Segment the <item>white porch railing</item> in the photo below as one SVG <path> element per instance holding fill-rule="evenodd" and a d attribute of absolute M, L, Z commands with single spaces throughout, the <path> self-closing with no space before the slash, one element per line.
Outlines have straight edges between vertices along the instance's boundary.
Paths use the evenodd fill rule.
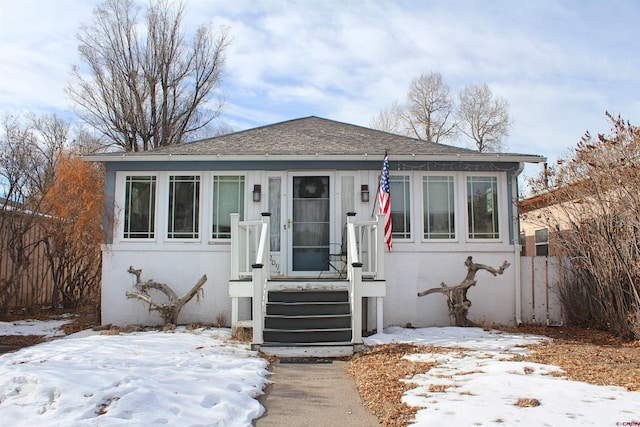
<path fill-rule="evenodd" d="M 383 299 L 386 294 L 386 288 L 384 270 L 384 215 L 378 214 L 375 221 L 355 221 L 355 213 L 347 213 L 347 277 L 349 281 L 349 291 L 352 307 L 353 343 L 362 343 L 362 297 L 375 297 L 376 305 L 376 327 L 378 331 L 383 331 Z M 376 280 L 376 282 L 363 282 L 363 277 Z"/>
<path fill-rule="evenodd" d="M 378 214 L 375 220 L 371 221 L 355 221 L 355 216 L 348 214 L 347 221 L 352 220 L 356 229 L 357 251 L 358 259 L 363 265 L 362 273 L 363 277 L 379 280 L 384 280 L 385 276 L 384 269 L 384 215 Z"/>
<path fill-rule="evenodd" d="M 252 277 L 252 265 L 257 262 L 257 251 L 260 241 L 264 222 L 269 222 L 270 214 L 263 214 L 262 220 L 252 221 L 240 221 L 238 212 L 230 214 L 231 236 L 231 265 L 230 280 L 236 280 Z M 268 260 L 269 254 L 267 244 L 266 251 L 266 255 Z"/>
<path fill-rule="evenodd" d="M 238 325 L 238 297 L 252 297 L 251 311 L 252 315 L 251 325 L 253 329 L 253 344 L 262 344 L 267 297 L 267 285 L 270 278 L 269 253 L 270 232 L 269 228 L 270 214 L 264 213 L 261 221 L 239 221 L 239 214 L 231 214 L 231 281 L 237 282 L 232 286 L 230 283 L 230 295 L 232 299 L 232 329 L 236 329 Z M 355 213 L 349 213 L 347 219 L 346 235 L 347 271 L 348 286 L 351 309 L 352 342 L 358 344 L 362 342 L 362 298 L 367 297 L 377 297 L 377 328 L 381 331 L 383 326 L 382 315 L 382 301 L 385 293 L 384 276 L 384 242 L 383 231 L 384 217 L 379 214 L 376 221 L 355 222 Z M 377 284 L 373 284 L 363 287 L 363 276 L 377 280 Z M 241 279 L 251 279 L 250 283 Z M 247 289 L 244 284 L 252 287 Z"/>

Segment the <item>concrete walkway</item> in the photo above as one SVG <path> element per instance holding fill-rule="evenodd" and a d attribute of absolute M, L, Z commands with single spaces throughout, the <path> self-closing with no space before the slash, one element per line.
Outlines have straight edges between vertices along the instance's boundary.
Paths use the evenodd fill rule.
<path fill-rule="evenodd" d="M 256 427 L 291 427 L 306 426 L 321 427 L 368 427 L 379 426 L 377 419 L 364 408 L 353 379 L 345 372 L 346 362 L 332 359 L 331 363 L 286 363 L 282 361 L 272 366 L 273 375 L 269 379 L 274 382 L 266 391 L 266 395 L 260 399 L 266 410 L 266 414 L 254 422 Z"/>

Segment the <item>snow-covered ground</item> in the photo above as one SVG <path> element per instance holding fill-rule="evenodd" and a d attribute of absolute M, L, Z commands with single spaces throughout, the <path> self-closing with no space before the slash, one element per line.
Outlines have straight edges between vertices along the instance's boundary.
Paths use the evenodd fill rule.
<path fill-rule="evenodd" d="M 416 426 L 493 426 L 497 425 L 546 426 L 640 426 L 640 392 L 627 392 L 624 388 L 598 386 L 564 379 L 560 367 L 519 361 L 516 356 L 526 353 L 524 346 L 542 341 L 547 338 L 537 336 L 484 331 L 479 328 L 465 328 L 445 327 L 419 329 L 387 328 L 384 334 L 378 334 L 365 339 L 368 345 L 397 342 L 450 347 L 464 347 L 466 351 L 452 348 L 451 352 L 434 354 L 428 353 L 407 356 L 408 360 L 428 362 L 435 361 L 439 365 L 406 381 L 417 386 L 405 394 L 403 400 L 406 404 L 421 408 L 416 415 Z M 539 406 L 517 406 L 520 399 L 526 402 L 539 402 Z"/>
<path fill-rule="evenodd" d="M 256 398 L 268 381 L 267 362 L 249 350 L 247 345 L 231 341 L 229 331 L 224 329 L 202 329 L 191 331 L 180 328 L 174 332 L 149 332 L 118 335 L 77 334 L 0 356 L 0 426 L 116 426 L 121 425 L 248 426 L 265 411 Z M 556 426 L 586 425 L 609 426 L 640 425 L 640 393 L 628 392 L 621 388 L 596 386 L 567 380 L 557 375 L 561 368 L 519 361 L 513 357 L 527 352 L 524 346 L 546 339 L 537 336 L 491 332 L 476 328 L 390 328 L 365 340 L 368 345 L 395 342 L 452 347 L 451 352 L 435 354 L 426 353 L 407 356 L 414 360 L 439 362 L 439 366 L 407 380 L 416 386 L 403 397 L 404 403 L 419 407 L 415 426 L 457 425 L 462 426 L 491 425 Z M 24 334 L 24 327 L 32 334 L 56 336 L 53 323 L 0 323 L 0 335 Z M 519 399 L 536 399 L 540 406 L 530 407 L 516 406 Z M 465 347 L 464 352 L 453 347 Z"/>
<path fill-rule="evenodd" d="M 188 426 L 251 426 L 253 419 L 261 416 L 265 409 L 256 399 L 268 381 L 267 362 L 248 349 L 246 344 L 231 342 L 229 330 L 219 329 L 186 331 L 183 327 L 173 332 L 150 332 L 115 335 L 79 334 L 38 345 L 0 356 L 0 426 L 148 426 L 155 425 Z M 6 334 L 7 325 L 0 323 L 0 335 Z"/>

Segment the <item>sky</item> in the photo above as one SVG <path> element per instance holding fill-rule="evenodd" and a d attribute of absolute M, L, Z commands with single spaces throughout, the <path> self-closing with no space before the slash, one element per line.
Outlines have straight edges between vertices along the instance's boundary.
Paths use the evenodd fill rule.
<path fill-rule="evenodd" d="M 223 87 L 226 103 L 222 119 L 236 130 L 240 130 L 312 115 L 368 127 L 372 117 L 395 101 L 402 102 L 412 79 L 423 73 L 438 72 L 455 95 L 467 84 L 487 84 L 495 95 L 508 100 L 514 124 L 505 151 L 546 156 L 551 163 L 568 152 L 586 132 L 607 133 L 611 128 L 605 117 L 605 110 L 640 125 L 640 0 L 380 0 L 334 0 L 314 1 L 292 0 L 186 0 L 185 28 L 192 29 L 201 24 L 228 27 L 233 40 L 229 48 Z M 80 23 L 89 23 L 97 0 L 0 0 L 0 114 L 18 111 L 70 114 L 71 104 L 64 91 L 72 64 L 79 64 L 76 35 Z"/>
<path fill-rule="evenodd" d="M 197 329 L 189 331 L 181 327 L 169 332 L 144 332 L 116 335 L 100 335 L 89 330 L 0 356 L 0 416 L 4 425 L 55 426 L 202 425 L 221 426 L 252 426 L 252 420 L 262 415 L 266 408 L 256 399 L 269 381 L 268 362 L 249 349 L 248 344 L 230 340 L 230 329 Z M 633 425 L 640 423 L 640 393 L 627 391 L 621 387 L 599 386 L 565 379 L 560 367 L 522 361 L 521 356 L 529 351 L 524 346 L 542 342 L 545 337 L 454 327 L 408 329 L 393 327 L 364 339 L 371 346 L 387 343 L 409 343 L 450 348 L 439 353 L 421 352 L 406 357 L 412 361 L 435 362 L 436 366 L 411 378 L 398 378 L 414 386 L 402 396 L 404 403 L 418 408 L 414 426 L 453 425 L 596 426 Z M 60 323 L 22 321 L 18 322 L 0 322 L 0 335 L 40 334 L 53 337 Z M 516 404 L 521 399 L 537 399 L 539 406 L 522 408 Z"/>

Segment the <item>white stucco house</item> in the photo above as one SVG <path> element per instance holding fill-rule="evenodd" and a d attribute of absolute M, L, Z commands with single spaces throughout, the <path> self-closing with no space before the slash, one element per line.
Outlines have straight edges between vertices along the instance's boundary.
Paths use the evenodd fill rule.
<path fill-rule="evenodd" d="M 450 321 L 445 300 L 440 294 L 418 299 L 417 292 L 445 283 L 456 284 L 467 274 L 463 262 L 471 255 L 475 262 L 497 266 L 506 260 L 512 265 L 498 278 L 479 272 L 478 285 L 469 292 L 473 304 L 468 317 L 475 322 L 514 323 L 517 316 L 520 281 L 517 208 L 517 179 L 525 163 L 546 161 L 538 155 L 484 153 L 419 140 L 316 117 L 307 117 L 193 142 L 140 153 L 113 153 L 91 156 L 87 160 L 103 162 L 106 169 L 107 238 L 104 244 L 102 288 L 102 323 L 160 324 L 160 317 L 139 300 L 125 298 L 125 292 L 132 289 L 134 278 L 126 271 L 130 265 L 143 270 L 143 277 L 170 284 L 178 294 L 187 292 L 203 274 L 207 275 L 203 298 L 189 302 L 182 310 L 179 323 L 198 322 L 211 324 L 224 315 L 232 326 L 253 327 L 253 344 L 263 347 L 341 347 L 361 343 L 362 333 L 391 325 L 448 325 Z M 376 197 L 385 150 L 389 158 L 393 235 L 393 251 L 387 251 L 382 241 L 382 220 L 377 214 Z"/>

